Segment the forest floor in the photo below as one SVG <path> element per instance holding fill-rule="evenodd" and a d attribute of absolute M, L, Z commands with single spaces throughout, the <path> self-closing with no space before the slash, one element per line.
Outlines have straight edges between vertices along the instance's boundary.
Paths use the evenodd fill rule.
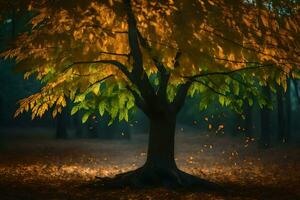
<path fill-rule="evenodd" d="M 176 161 L 180 169 L 225 186 L 230 189 L 231 193 L 223 194 L 214 192 L 188 191 L 177 191 L 160 188 L 139 190 L 123 189 L 106 190 L 99 188 L 86 187 L 86 183 L 90 183 L 97 176 L 112 176 L 118 173 L 134 169 L 142 165 L 146 157 L 147 135 L 134 135 L 130 141 L 109 141 L 86 139 L 57 140 L 51 139 L 47 136 L 34 139 L 27 135 L 17 140 L 13 136 L 5 137 L 0 135 L 0 200 L 22 200 L 75 199 L 94 199 L 112 200 L 116 199 L 167 200 L 230 199 L 295 200 L 300 199 L 300 143 L 287 146 L 281 145 L 272 147 L 268 149 L 259 149 L 255 140 L 236 137 L 217 136 L 212 134 L 189 133 L 179 131 L 176 138 Z"/>

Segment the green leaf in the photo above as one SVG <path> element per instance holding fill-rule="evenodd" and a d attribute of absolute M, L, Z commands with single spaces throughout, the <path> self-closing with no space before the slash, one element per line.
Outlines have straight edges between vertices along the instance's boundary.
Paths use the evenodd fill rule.
<path fill-rule="evenodd" d="M 119 111 L 119 122 L 123 120 L 124 119 L 127 123 L 128 121 L 128 110 L 124 109 L 123 109 Z"/>
<path fill-rule="evenodd" d="M 240 87 L 239 89 L 239 84 L 235 83 L 233 83 L 233 89 L 234 95 L 237 95 L 235 96 L 239 95 Z"/>
<path fill-rule="evenodd" d="M 253 104 L 253 99 L 252 98 L 248 98 L 248 102 L 251 107 Z"/>
<path fill-rule="evenodd" d="M 201 101 L 199 105 L 199 108 L 201 111 L 206 110 L 208 105 L 205 103 Z"/>
<path fill-rule="evenodd" d="M 128 112 L 126 110 L 124 118 L 127 123 L 129 120 Z"/>
<path fill-rule="evenodd" d="M 101 101 L 99 104 L 98 108 L 99 110 L 100 115 L 103 116 L 105 112 L 106 106 L 106 102 L 105 101 Z"/>
<path fill-rule="evenodd" d="M 112 105 L 111 109 L 110 110 L 110 115 L 112 119 L 115 119 L 118 113 L 118 109 L 119 110 L 117 106 Z"/>
<path fill-rule="evenodd" d="M 223 96 L 219 96 L 219 102 L 223 107 L 225 103 L 225 97 Z"/>
<path fill-rule="evenodd" d="M 100 90 L 100 84 L 97 84 L 92 87 L 92 92 L 96 95 L 98 95 Z"/>
<path fill-rule="evenodd" d="M 70 99 L 73 100 L 74 100 L 76 92 L 76 90 L 71 90 L 70 93 Z"/>
<path fill-rule="evenodd" d="M 169 102 L 172 102 L 174 100 L 176 93 L 176 86 L 172 85 L 168 85 L 167 88 L 167 95 Z"/>
<path fill-rule="evenodd" d="M 71 111 L 71 115 L 73 115 L 77 113 L 79 109 L 79 106 L 74 106 Z"/>
<path fill-rule="evenodd" d="M 119 96 L 118 101 L 119 99 L 119 107 L 122 107 L 120 108 L 124 107 L 127 99 L 127 95 L 125 93 L 121 93 Z"/>
<path fill-rule="evenodd" d="M 262 108 L 267 104 L 267 103 L 265 99 L 263 98 L 258 98 L 258 103 L 261 109 Z"/>
<path fill-rule="evenodd" d="M 85 99 L 85 94 L 83 94 L 76 96 L 76 97 L 74 101 L 74 103 L 78 103 L 84 101 Z"/>
<path fill-rule="evenodd" d="M 88 112 L 84 114 L 82 118 L 82 123 L 86 123 L 86 122 L 88 119 L 91 113 L 89 112 Z"/>
<path fill-rule="evenodd" d="M 229 98 L 225 98 L 225 106 L 229 106 L 232 100 Z"/>
<path fill-rule="evenodd" d="M 127 105 L 126 106 L 128 110 L 129 110 L 135 106 L 135 104 L 134 100 L 131 100 L 131 99 L 127 101 Z"/>
<path fill-rule="evenodd" d="M 197 86 L 195 82 L 194 84 L 192 84 L 189 90 L 190 91 L 188 91 L 190 96 L 193 97 L 197 89 Z"/>
<path fill-rule="evenodd" d="M 156 78 L 154 80 L 154 85 L 157 86 L 159 85 L 159 80 L 160 79 Z"/>
<path fill-rule="evenodd" d="M 113 124 L 114 120 L 114 118 L 111 118 L 111 119 L 108 124 L 108 126 L 111 126 Z"/>

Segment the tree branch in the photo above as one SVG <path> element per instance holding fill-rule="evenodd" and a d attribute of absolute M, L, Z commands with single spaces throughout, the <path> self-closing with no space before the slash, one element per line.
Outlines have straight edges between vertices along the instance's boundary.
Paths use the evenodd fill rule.
<path fill-rule="evenodd" d="M 119 62 L 120 61 L 112 60 L 98 60 L 94 61 L 80 61 L 74 62 L 71 64 L 67 66 L 67 68 L 63 71 L 65 71 L 75 65 L 82 64 L 110 64 L 116 67 L 121 71 L 122 71 L 124 75 L 126 75 L 127 78 L 131 81 L 132 81 L 132 77 L 126 66 Z"/>
<path fill-rule="evenodd" d="M 139 31 L 138 30 L 138 35 L 140 43 L 141 43 L 142 47 L 146 49 L 150 55 L 156 67 L 161 74 L 163 74 L 167 71 L 166 70 L 164 66 L 158 59 L 159 58 L 156 58 L 152 55 L 151 54 L 152 47 L 150 45 L 147 40 L 143 37 Z"/>
<path fill-rule="evenodd" d="M 188 91 L 192 83 L 192 81 L 188 80 L 188 81 L 180 86 L 177 92 L 173 102 L 171 104 L 171 109 L 176 113 L 178 113 L 184 104 L 186 97 L 188 93 Z"/>
<path fill-rule="evenodd" d="M 148 107 L 146 103 L 140 95 L 133 89 L 129 86 L 126 86 L 127 90 L 129 90 L 134 97 L 135 99 L 135 103 L 139 109 L 140 108 L 146 115 L 150 112 L 149 111 Z"/>
<path fill-rule="evenodd" d="M 221 34 L 217 33 L 218 32 L 213 31 L 203 28 L 201 28 L 201 30 L 214 35 L 217 37 L 218 37 L 223 40 L 227 41 L 240 47 L 247 50 L 263 55 L 269 56 L 274 58 L 278 60 L 278 59 L 281 60 L 294 60 L 291 58 L 286 58 L 280 57 L 265 53 L 260 50 L 255 49 L 250 47 L 247 47 L 242 44 L 240 44 L 240 43 L 225 37 Z M 298 62 L 294 63 L 292 64 L 298 64 L 296 63 Z"/>
<path fill-rule="evenodd" d="M 178 48 L 178 50 L 175 57 L 174 62 L 175 60 L 174 65 L 174 67 L 175 69 L 179 67 L 179 60 L 182 54 L 182 53 Z"/>
<path fill-rule="evenodd" d="M 133 69 L 131 73 L 132 82 L 136 85 L 145 101 L 149 104 L 154 104 L 153 100 L 156 98 L 155 93 L 153 88 L 143 67 L 143 58 L 138 37 L 138 34 L 137 23 L 132 9 L 130 0 L 123 0 L 125 5 L 127 14 L 128 32 L 128 37 L 129 45 L 131 53 L 130 55 L 133 57 Z"/>
<path fill-rule="evenodd" d="M 271 67 L 274 65 L 272 64 L 268 65 L 263 65 L 252 67 L 247 67 L 234 70 L 230 71 L 216 72 L 211 72 L 199 74 L 191 76 L 183 76 L 183 78 L 189 79 L 193 79 L 207 76 L 220 75 L 229 75 L 239 72 L 244 71 L 257 69 L 267 67 Z"/>
<path fill-rule="evenodd" d="M 205 83 L 205 82 L 198 80 L 193 80 L 193 82 L 196 82 L 203 85 L 215 93 L 221 96 L 222 96 L 228 97 L 229 96 L 223 93 L 219 92 L 212 87 Z"/>
<path fill-rule="evenodd" d="M 96 53 L 102 54 L 111 55 L 120 56 L 127 57 L 127 59 L 130 55 L 129 54 L 119 53 L 107 52 L 103 51 L 100 51 Z"/>
<path fill-rule="evenodd" d="M 106 80 L 114 76 L 113 74 L 110 75 L 105 77 L 97 81 L 91 85 L 90 84 L 89 88 L 93 86 Z"/>
<path fill-rule="evenodd" d="M 95 24 L 93 25 L 88 25 L 82 24 L 84 25 L 81 25 L 77 27 L 74 27 L 77 29 L 86 27 L 87 28 L 96 28 L 100 29 L 104 32 L 108 33 L 109 34 L 128 34 L 128 31 L 117 30 L 113 30 L 108 28 L 105 28 L 100 25 Z"/>
<path fill-rule="evenodd" d="M 132 10 L 130 0 L 124 0 L 126 8 L 127 13 L 128 33 L 128 38 L 129 44 L 131 51 L 131 55 L 132 55 L 134 59 L 132 60 L 134 61 L 133 66 L 133 73 L 140 77 L 141 79 L 143 75 L 144 76 L 143 64 L 143 60 L 141 50 L 139 45 L 138 36 L 138 32 L 135 17 Z"/>

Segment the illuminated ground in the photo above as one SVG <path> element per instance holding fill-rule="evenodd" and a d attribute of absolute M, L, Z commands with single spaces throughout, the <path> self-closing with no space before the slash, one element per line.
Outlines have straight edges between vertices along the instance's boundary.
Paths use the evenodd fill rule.
<path fill-rule="evenodd" d="M 24 138 L 17 141 L 11 137 L 2 138 L 0 145 L 0 200 L 13 199 L 105 199 L 193 199 L 278 199 L 282 200 L 286 199 L 293 200 L 300 199 L 300 148 L 296 144 L 289 147 L 282 146 L 265 150 L 258 150 L 255 141 L 245 141 L 239 138 L 232 139 L 202 134 L 186 135 L 185 132 L 177 135 L 177 163 L 181 169 L 194 174 L 225 185 L 230 188 L 232 192 L 226 195 L 222 194 L 185 191 L 170 191 L 160 188 L 152 190 L 106 190 L 84 187 L 84 183 L 87 183 L 96 176 L 108 176 L 135 168 L 141 165 L 145 159 L 146 143 L 146 137 L 142 135 L 133 137 L 132 141 L 71 140 L 58 141 L 45 138 L 35 139 Z"/>

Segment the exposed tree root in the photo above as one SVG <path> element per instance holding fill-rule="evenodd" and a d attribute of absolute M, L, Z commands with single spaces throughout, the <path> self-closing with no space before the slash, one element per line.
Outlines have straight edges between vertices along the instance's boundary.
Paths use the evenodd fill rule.
<path fill-rule="evenodd" d="M 222 188 L 218 185 L 209 181 L 202 179 L 184 172 L 175 167 L 171 168 L 161 168 L 150 166 L 144 166 L 136 170 L 120 174 L 112 178 L 105 178 L 97 177 L 98 179 L 94 185 L 99 186 L 106 188 L 122 188 L 126 187 L 133 188 L 144 188 L 163 187 L 175 189 L 192 189 L 215 190 L 222 190 Z"/>

